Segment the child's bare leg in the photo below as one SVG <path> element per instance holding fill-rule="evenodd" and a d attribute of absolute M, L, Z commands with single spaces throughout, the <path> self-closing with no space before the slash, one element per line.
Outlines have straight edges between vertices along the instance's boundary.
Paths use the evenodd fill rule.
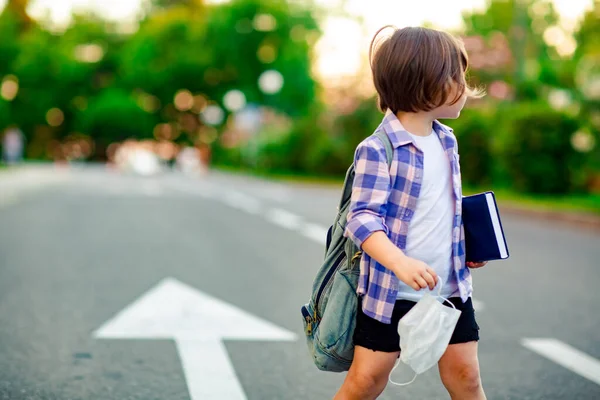
<path fill-rule="evenodd" d="M 478 344 L 476 341 L 466 343 L 454 344 L 449 345 L 446 351 L 440 360 L 438 364 L 441 379 L 453 400 L 485 400 L 486 398 L 481 382 L 477 352 Z"/>
<path fill-rule="evenodd" d="M 375 351 L 359 346 L 355 346 L 354 360 L 343 384 L 334 398 L 334 400 L 359 400 L 376 399 L 385 388 L 391 371 L 398 357 L 399 352 L 395 352 L 391 353 Z"/>

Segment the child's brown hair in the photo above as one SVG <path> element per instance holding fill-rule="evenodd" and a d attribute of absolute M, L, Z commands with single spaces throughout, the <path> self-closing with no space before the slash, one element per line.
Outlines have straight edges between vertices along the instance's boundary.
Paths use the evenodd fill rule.
<path fill-rule="evenodd" d="M 469 88 L 465 78 L 468 65 L 468 58 L 463 43 L 448 33 L 427 28 L 409 27 L 398 29 L 391 26 L 385 26 L 376 33 L 371 43 L 369 54 L 374 84 L 378 94 L 379 109 L 384 112 L 388 109 L 394 113 L 405 112 L 429 111 L 447 103 L 451 94 L 456 93 L 455 98 L 451 99 L 450 104 L 456 103 L 465 92 L 470 97 L 482 97 L 482 91 Z M 393 35 L 378 41 L 378 36 L 385 28 L 394 28 Z"/>

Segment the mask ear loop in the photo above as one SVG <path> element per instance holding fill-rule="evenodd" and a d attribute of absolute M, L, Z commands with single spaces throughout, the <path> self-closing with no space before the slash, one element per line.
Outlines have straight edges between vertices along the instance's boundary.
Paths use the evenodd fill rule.
<path fill-rule="evenodd" d="M 442 278 L 438 277 L 438 281 L 439 287 L 438 292 L 436 297 L 441 299 L 445 302 L 449 304 L 452 308 L 456 309 L 455 305 L 446 298 L 445 299 L 442 295 L 441 297 L 442 286 L 443 288 L 443 282 Z"/>
<path fill-rule="evenodd" d="M 396 369 L 400 363 L 400 356 L 397 361 L 396 360 L 395 365 L 390 373 L 388 380 L 391 383 L 397 386 L 406 386 L 414 382 L 415 381 L 418 374 L 416 373 L 411 381 L 404 383 L 398 383 L 393 381 L 391 377 L 393 373 Z M 438 282 L 439 288 L 436 297 L 442 299 L 443 301 L 449 303 L 452 308 L 456 309 L 455 305 L 446 298 L 445 299 L 442 295 L 441 297 L 441 291 L 443 286 L 443 282 L 442 278 L 438 277 Z"/>
<path fill-rule="evenodd" d="M 389 376 L 388 381 L 393 384 L 397 386 L 406 386 L 414 382 L 415 381 L 418 374 L 416 373 L 411 381 L 404 383 L 398 383 L 393 381 L 391 377 L 393 373 L 396 369 L 400 363 L 400 358 L 398 358 Z M 443 284 L 443 282 L 442 278 L 438 277 L 438 281 L 439 287 L 438 292 L 436 298 L 440 298 L 444 300 L 450 304 L 451 306 L 455 308 L 455 306 L 450 302 L 446 299 L 441 296 L 441 292 Z"/>
<path fill-rule="evenodd" d="M 400 363 L 400 358 L 398 358 L 398 359 L 395 364 L 395 365 L 390 373 L 388 380 L 388 381 L 394 385 L 399 386 L 406 386 L 414 382 L 415 381 L 418 374 L 416 373 L 411 381 L 404 383 L 398 383 L 393 381 L 392 378 L 391 379 L 393 373 Z"/>

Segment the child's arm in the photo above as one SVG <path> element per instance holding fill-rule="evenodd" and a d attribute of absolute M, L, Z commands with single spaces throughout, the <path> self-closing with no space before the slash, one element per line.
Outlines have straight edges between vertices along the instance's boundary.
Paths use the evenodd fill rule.
<path fill-rule="evenodd" d="M 437 281 L 437 276 L 431 268 L 421 261 L 408 257 L 388 239 L 388 228 L 385 223 L 385 218 L 388 200 L 391 189 L 391 183 L 385 150 L 380 140 L 375 137 L 371 137 L 358 146 L 355 155 L 355 172 L 350 207 L 347 219 L 346 235 L 352 239 L 361 249 L 378 262 L 395 273 L 400 280 L 417 290 L 428 286 L 433 289 Z"/>
<path fill-rule="evenodd" d="M 374 233 L 362 243 L 362 249 L 374 259 L 385 267 L 394 272 L 399 279 L 416 290 L 428 287 L 433 290 L 437 282 L 437 274 L 425 263 L 419 260 L 406 256 L 398 247 L 393 244 L 384 232 L 380 231 Z"/>

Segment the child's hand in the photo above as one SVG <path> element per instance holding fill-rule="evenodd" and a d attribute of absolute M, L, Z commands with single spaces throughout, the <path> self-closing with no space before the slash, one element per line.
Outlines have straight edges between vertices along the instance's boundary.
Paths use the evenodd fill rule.
<path fill-rule="evenodd" d="M 481 263 L 473 262 L 468 262 L 466 263 L 467 267 L 474 269 L 480 268 L 486 265 L 487 264 L 487 260 L 486 262 L 479 262 Z"/>
<path fill-rule="evenodd" d="M 409 257 L 404 257 L 401 262 L 398 268 L 395 268 L 394 271 L 398 278 L 400 280 L 415 290 L 420 290 L 429 287 L 432 291 L 437 283 L 437 275 L 434 270 L 425 263 L 419 260 Z"/>

